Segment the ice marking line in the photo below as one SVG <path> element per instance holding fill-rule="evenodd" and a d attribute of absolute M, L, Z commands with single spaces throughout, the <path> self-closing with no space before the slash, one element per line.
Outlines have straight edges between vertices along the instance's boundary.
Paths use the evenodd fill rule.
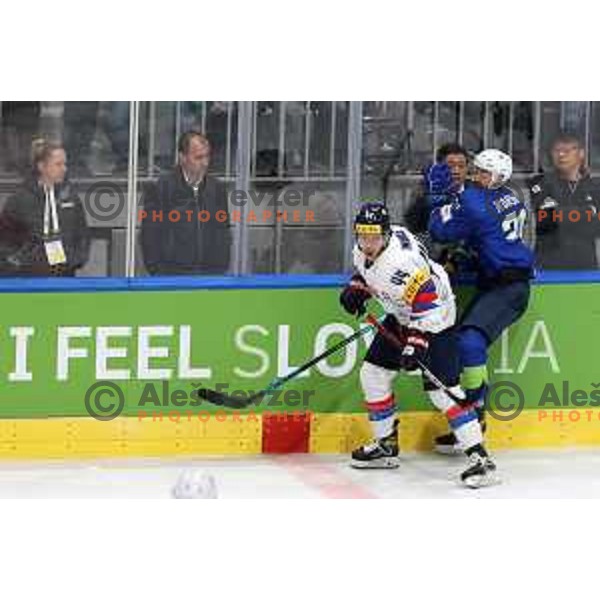
<path fill-rule="evenodd" d="M 319 492 L 321 496 L 331 499 L 374 499 L 379 498 L 369 490 L 345 476 L 338 469 L 318 460 L 307 460 L 307 455 L 280 455 L 272 458 L 273 462 L 285 469 L 303 483 Z"/>

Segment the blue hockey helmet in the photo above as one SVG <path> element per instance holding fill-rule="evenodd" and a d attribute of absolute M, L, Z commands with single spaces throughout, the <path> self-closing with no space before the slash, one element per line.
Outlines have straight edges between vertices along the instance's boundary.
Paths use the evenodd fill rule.
<path fill-rule="evenodd" d="M 391 231 L 390 214 L 384 202 L 380 200 L 367 200 L 361 206 L 354 220 L 354 231 L 355 235 L 364 234 L 381 234 L 388 238 Z"/>

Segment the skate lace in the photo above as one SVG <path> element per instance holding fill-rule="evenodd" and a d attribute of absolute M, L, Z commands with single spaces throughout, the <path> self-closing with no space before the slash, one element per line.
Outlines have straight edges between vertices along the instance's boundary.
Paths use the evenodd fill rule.
<path fill-rule="evenodd" d="M 470 466 L 474 466 L 483 465 L 485 461 L 484 457 L 476 453 L 472 453 L 468 458 L 468 462 Z"/>

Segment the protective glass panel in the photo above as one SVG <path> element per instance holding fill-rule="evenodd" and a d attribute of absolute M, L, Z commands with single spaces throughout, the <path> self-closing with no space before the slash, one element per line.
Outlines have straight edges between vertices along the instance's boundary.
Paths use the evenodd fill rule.
<path fill-rule="evenodd" d="M 119 252 L 117 241 L 126 223 L 127 174 L 129 142 L 129 102 L 66 102 L 0 102 L 0 202 L 2 213 L 0 228 L 0 271 L 4 276 L 35 277 L 69 277 L 121 275 L 125 273 L 125 256 Z"/>
<path fill-rule="evenodd" d="M 234 190 L 237 170 L 236 160 L 238 124 L 237 103 L 228 101 L 185 101 L 181 102 L 142 102 L 140 108 L 140 116 L 138 158 L 138 180 L 139 198 L 136 218 L 135 273 L 142 276 L 179 275 L 224 275 L 232 272 L 232 247 L 233 243 L 230 198 Z"/>
<path fill-rule="evenodd" d="M 529 218 L 519 232 L 525 243 L 536 250 L 538 266 L 544 269 L 597 269 L 600 264 L 600 188 L 595 172 L 600 163 L 600 122 L 596 103 L 574 102 L 485 101 L 481 102 L 364 102 L 361 188 L 362 196 L 386 198 L 394 221 L 407 225 L 426 240 L 429 208 L 420 190 L 423 168 L 433 161 L 444 144 L 460 144 L 469 156 L 469 179 L 473 178 L 472 157 L 483 149 L 494 148 L 509 154 L 512 159 L 512 176 L 509 186 L 529 209 Z"/>
<path fill-rule="evenodd" d="M 348 116 L 348 102 L 287 101 L 283 102 L 256 102 L 253 107 L 251 141 L 252 153 L 249 187 L 243 194 L 245 201 L 242 207 L 242 222 L 237 225 L 246 228 L 249 253 L 246 261 L 242 255 L 242 272 L 257 273 L 337 273 L 343 271 L 344 257 L 344 222 L 346 207 Z"/>

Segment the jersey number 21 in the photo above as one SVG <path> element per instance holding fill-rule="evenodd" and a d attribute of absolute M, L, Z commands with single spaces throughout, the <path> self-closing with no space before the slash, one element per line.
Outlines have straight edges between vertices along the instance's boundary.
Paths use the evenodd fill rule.
<path fill-rule="evenodd" d="M 502 222 L 502 227 L 505 238 L 509 241 L 519 241 L 523 239 L 524 229 L 527 217 L 527 212 L 523 207 L 521 210 L 510 213 L 506 216 Z"/>

